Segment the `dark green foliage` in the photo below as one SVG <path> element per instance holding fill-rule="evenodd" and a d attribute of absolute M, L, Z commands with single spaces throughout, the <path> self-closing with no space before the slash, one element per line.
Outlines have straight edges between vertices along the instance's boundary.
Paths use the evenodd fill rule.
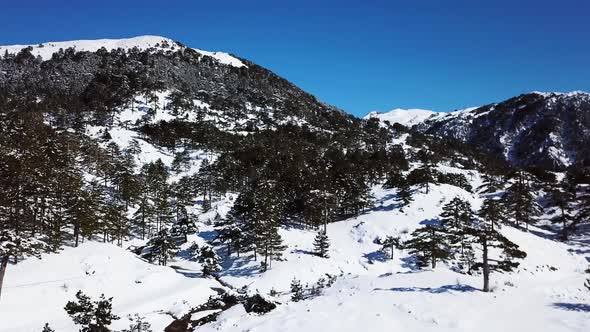
<path fill-rule="evenodd" d="M 212 247 L 208 246 L 203 246 L 200 248 L 200 252 L 198 260 L 202 265 L 202 271 L 204 275 L 213 275 L 221 270 L 220 262 L 221 260 L 215 252 Z"/>
<path fill-rule="evenodd" d="M 291 283 L 291 300 L 295 302 L 296 302 L 300 301 L 304 299 L 304 293 L 303 288 L 299 280 L 298 280 L 294 278 Z"/>
<path fill-rule="evenodd" d="M 168 260 L 174 257 L 178 253 L 178 248 L 176 244 L 174 239 L 168 230 L 164 228 L 154 237 L 149 240 L 148 243 L 149 252 L 148 256 L 151 261 L 157 260 L 160 265 L 167 265 Z"/>
<path fill-rule="evenodd" d="M 402 249 L 403 246 L 401 241 L 400 241 L 399 237 L 389 236 L 388 236 L 382 241 L 381 242 L 382 247 L 381 250 L 384 251 L 390 250 L 390 259 L 393 259 L 394 251 L 397 247 L 397 249 Z"/>
<path fill-rule="evenodd" d="M 410 249 L 410 253 L 416 255 L 418 260 L 418 265 L 421 267 L 427 266 L 430 262 L 431 268 L 435 268 L 438 261 L 448 261 L 451 257 L 451 244 L 452 238 L 450 234 L 441 227 L 437 225 L 428 225 L 417 229 L 411 234 L 413 238 L 406 242 L 404 246 L 405 248 Z"/>
<path fill-rule="evenodd" d="M 175 234 L 179 234 L 183 236 L 184 237 L 184 241 L 187 242 L 188 238 L 187 239 L 188 234 L 192 234 L 198 232 L 198 228 L 195 223 L 192 219 L 188 214 L 184 213 L 184 215 L 178 221 L 178 222 L 173 225 L 172 229 L 172 233 Z"/>
<path fill-rule="evenodd" d="M 413 201 L 412 191 L 407 181 L 403 181 L 400 186 L 398 192 L 398 200 L 401 212 L 402 210 L 403 212 L 403 208 L 408 205 Z"/>
<path fill-rule="evenodd" d="M 503 197 L 503 201 L 505 204 L 509 215 L 514 222 L 516 226 L 520 226 L 521 223 L 525 223 L 528 230 L 528 225 L 536 223 L 536 218 L 540 213 L 540 207 L 537 203 L 533 194 L 533 189 L 531 183 L 534 183 L 532 177 L 523 171 L 519 170 L 512 176 L 513 182 L 506 190 Z"/>
<path fill-rule="evenodd" d="M 94 301 L 80 290 L 76 294 L 77 301 L 69 301 L 64 308 L 75 324 L 81 326 L 80 331 L 83 332 L 107 332 L 111 331 L 109 327 L 113 320 L 117 320 L 120 318 L 112 313 L 112 298 L 105 298 L 104 294 L 100 296 L 99 301 Z"/>
<path fill-rule="evenodd" d="M 330 242 L 329 244 L 329 239 L 325 230 L 320 230 L 317 234 L 314 240 L 314 253 L 318 256 L 324 258 L 329 258 L 328 250 L 329 248 Z"/>
<path fill-rule="evenodd" d="M 471 270 L 477 270 L 482 269 L 483 273 L 483 291 L 489 292 L 489 279 L 490 273 L 494 271 L 503 272 L 508 272 L 513 270 L 520 265 L 516 260 L 526 258 L 526 253 L 520 250 L 518 246 L 509 240 L 492 227 L 492 222 L 485 219 L 467 229 L 466 233 L 472 243 L 481 246 L 481 259 L 471 266 Z M 500 255 L 492 256 L 499 251 L 502 253 Z M 497 249 L 492 252 L 489 250 L 493 248 Z M 480 215 L 486 214 L 480 211 Z"/>
<path fill-rule="evenodd" d="M 557 214 L 551 218 L 551 222 L 561 226 L 561 237 L 564 241 L 568 239 L 569 234 L 573 232 L 576 226 L 576 219 L 573 213 L 573 204 L 575 201 L 575 196 L 562 188 L 554 188 L 549 192 L 548 199 L 550 205 L 556 208 Z"/>
<path fill-rule="evenodd" d="M 448 184 L 459 187 L 469 192 L 472 192 L 472 187 L 464 174 L 446 173 L 438 173 L 437 176 L 437 182 L 439 183 L 443 183 Z"/>

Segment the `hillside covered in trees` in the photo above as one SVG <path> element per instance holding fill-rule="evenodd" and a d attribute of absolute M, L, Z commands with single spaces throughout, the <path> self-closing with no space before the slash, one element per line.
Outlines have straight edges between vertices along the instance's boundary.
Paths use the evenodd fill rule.
<path fill-rule="evenodd" d="M 525 160 L 525 147 L 552 135 L 543 129 L 555 113 L 537 111 L 534 116 L 548 119 L 524 130 L 506 159 L 501 147 L 474 141 L 476 137 L 497 137 L 491 128 L 513 136 L 514 123 L 522 123 L 520 102 L 526 97 L 497 104 L 497 114 L 489 105 L 468 116 L 477 118 L 469 129 L 459 115 L 429 117 L 411 128 L 375 118 L 358 119 L 322 102 L 264 68 L 233 55 L 200 51 L 162 37 L 138 37 L 118 42 L 92 41 L 0 48 L 0 228 L 0 318 L 0 331 L 125 331 L 270 330 L 283 322 L 287 331 L 336 327 L 320 314 L 331 309 L 339 317 L 356 317 L 355 324 L 373 319 L 364 326 L 406 326 L 410 330 L 468 330 L 487 321 L 491 315 L 519 318 L 543 331 L 584 330 L 589 327 L 590 278 L 587 259 L 590 206 L 590 170 L 581 156 L 558 165 L 538 154 Z M 590 127 L 588 114 L 563 121 L 567 126 Z M 470 314 L 469 302 L 479 303 L 490 313 Z M 586 133 L 582 130 L 567 140 L 567 148 Z M 576 109 L 563 115 L 583 113 L 587 104 L 579 102 Z M 32 318 L 22 314 L 37 306 L 42 309 Z M 457 312 L 440 309 L 449 303 L 457 303 Z M 393 305 L 393 310 L 372 315 L 375 309 Z M 500 322 L 485 327 L 487 331 L 507 327 Z M 292 323 L 292 314 L 310 323 Z M 512 303 L 517 296 L 527 302 Z"/>

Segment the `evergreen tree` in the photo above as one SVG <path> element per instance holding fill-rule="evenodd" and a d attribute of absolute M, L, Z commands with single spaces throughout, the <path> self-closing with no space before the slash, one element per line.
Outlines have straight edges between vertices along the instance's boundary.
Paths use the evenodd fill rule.
<path fill-rule="evenodd" d="M 171 236 L 168 230 L 164 228 L 154 237 L 148 241 L 148 245 L 151 251 L 149 256 L 151 260 L 156 259 L 160 265 L 167 265 L 168 260 L 174 257 L 178 252 L 178 248 L 174 240 Z"/>
<path fill-rule="evenodd" d="M 210 246 L 204 246 L 200 248 L 199 262 L 202 264 L 202 271 L 204 275 L 212 275 L 217 272 L 221 271 L 220 258 Z"/>
<path fill-rule="evenodd" d="M 418 259 L 418 265 L 422 267 L 427 266 L 429 262 L 432 268 L 436 268 L 436 262 L 441 261 L 446 262 L 451 256 L 450 245 L 451 247 L 451 240 L 449 235 L 442 227 L 435 225 L 428 225 L 417 229 L 412 234 L 412 238 L 404 246 L 409 249 L 411 254 L 416 254 Z"/>
<path fill-rule="evenodd" d="M 528 230 L 528 225 L 536 222 L 536 218 L 540 213 L 540 207 L 536 202 L 533 194 L 533 190 L 530 184 L 532 177 L 520 169 L 515 174 L 513 184 L 506 189 L 503 198 L 509 216 L 513 219 L 516 226 L 520 226 L 521 223 L 525 223 Z"/>
<path fill-rule="evenodd" d="M 517 245 L 510 241 L 491 226 L 491 221 L 483 220 L 483 221 L 469 228 L 467 232 L 471 239 L 472 243 L 477 244 L 481 246 L 481 260 L 477 262 L 472 266 L 472 270 L 477 270 L 481 268 L 483 271 L 483 292 L 489 292 L 489 280 L 490 272 L 496 271 L 505 272 L 511 271 L 519 265 L 516 259 L 521 259 L 526 257 L 526 253 L 520 250 Z M 498 249 L 502 254 L 495 258 L 492 258 L 492 254 L 498 252 Z M 491 248 L 497 249 L 492 252 Z"/>
<path fill-rule="evenodd" d="M 470 225 L 473 218 L 473 214 L 470 203 L 457 197 L 455 197 L 448 203 L 443 206 L 443 211 L 440 216 L 442 225 L 449 235 L 453 248 L 452 252 L 453 256 L 458 256 L 459 260 L 459 268 L 465 268 L 469 270 L 473 260 L 473 249 L 466 238 L 466 230 Z"/>
<path fill-rule="evenodd" d="M 271 267 L 273 258 L 280 258 L 285 247 L 282 243 L 282 239 L 278 231 L 280 218 L 283 210 L 283 200 L 282 195 L 274 182 L 264 181 L 257 185 L 255 190 L 253 191 L 251 216 L 255 226 L 253 227 L 255 238 L 255 243 L 258 250 L 264 257 L 262 264 L 262 270 L 265 271 Z"/>
<path fill-rule="evenodd" d="M 495 193 L 504 189 L 504 182 L 501 176 L 484 172 L 482 175 L 482 185 L 479 186 L 478 189 L 482 194 L 488 194 Z"/>
<path fill-rule="evenodd" d="M 293 279 L 291 283 L 291 300 L 295 302 L 298 302 L 304 299 L 303 287 L 302 286 L 299 280 L 298 280 L 294 278 Z"/>
<path fill-rule="evenodd" d="M 572 197 L 568 191 L 561 188 L 553 188 L 549 194 L 549 201 L 551 205 L 557 208 L 558 214 L 551 218 L 551 222 L 562 226 L 561 233 L 561 237 L 564 241 L 568 239 L 569 234 L 575 226 L 575 219 L 572 213 L 572 203 L 575 199 L 575 197 Z"/>
<path fill-rule="evenodd" d="M 120 318 L 112 313 L 112 298 L 105 298 L 103 293 L 98 301 L 93 301 L 81 291 L 76 292 L 77 301 L 69 301 L 66 305 L 64 309 L 73 320 L 75 324 L 81 326 L 80 332 L 109 332 L 111 331 L 109 327 L 112 321 Z"/>
<path fill-rule="evenodd" d="M 400 237 L 388 236 L 382 242 L 381 244 L 382 246 L 381 250 L 384 251 L 389 250 L 390 252 L 390 259 L 393 259 L 394 251 L 395 248 L 401 248 L 402 246 L 401 242 L 399 238 Z"/>
<path fill-rule="evenodd" d="M 506 211 L 504 206 L 500 200 L 492 198 L 486 198 L 478 212 L 478 216 L 484 220 L 488 221 L 492 231 L 498 228 L 500 224 L 506 220 Z"/>
<path fill-rule="evenodd" d="M 173 229 L 173 233 L 182 235 L 184 238 L 184 242 L 188 242 L 188 234 L 192 234 L 198 232 L 198 229 L 196 225 L 192 219 L 187 215 L 186 215 L 175 224 L 174 223 Z"/>
<path fill-rule="evenodd" d="M 400 209 L 403 213 L 403 208 L 408 205 L 413 201 L 412 191 L 410 186 L 406 180 L 403 180 L 401 184 L 398 191 L 398 198 Z"/>
<path fill-rule="evenodd" d="M 401 188 L 404 183 L 406 182 L 404 177 L 403 174 L 400 169 L 396 168 L 392 168 L 394 169 L 391 169 L 387 176 L 386 182 L 383 186 L 383 187 L 388 189 L 395 188 Z"/>
<path fill-rule="evenodd" d="M 324 258 L 329 258 L 328 250 L 329 248 L 329 239 L 325 230 L 321 229 L 317 234 L 314 240 L 314 251 L 317 256 Z"/>

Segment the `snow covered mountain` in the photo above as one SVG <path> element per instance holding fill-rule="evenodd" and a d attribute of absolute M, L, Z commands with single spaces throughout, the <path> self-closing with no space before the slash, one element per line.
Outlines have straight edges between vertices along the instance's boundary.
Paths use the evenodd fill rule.
<path fill-rule="evenodd" d="M 418 109 L 401 109 L 397 108 L 388 112 L 380 112 L 374 111 L 367 114 L 363 119 L 369 119 L 374 118 L 378 119 L 383 122 L 387 121 L 391 124 L 398 123 L 410 127 L 424 121 L 436 113 L 432 111 L 428 110 Z"/>
<path fill-rule="evenodd" d="M 551 92 L 547 93 L 535 92 L 518 96 L 498 103 L 451 112 L 430 113 L 422 110 L 397 110 L 387 113 L 371 113 L 364 118 L 376 117 L 383 121 L 398 122 L 414 129 L 419 132 L 460 141 L 475 147 L 482 151 L 521 167 L 535 166 L 553 170 L 562 170 L 574 164 L 590 165 L 590 94 L 580 91 L 567 93 Z"/>
<path fill-rule="evenodd" d="M 110 51 L 120 49 L 127 51 L 132 49 L 143 50 L 153 49 L 167 51 L 174 51 L 188 48 L 187 47 L 171 39 L 159 36 L 154 36 L 146 35 L 136 37 L 120 39 L 77 40 L 73 41 L 53 42 L 46 42 L 35 45 L 18 45 L 0 46 L 0 55 L 12 54 L 15 55 L 25 48 L 31 48 L 31 54 L 39 57 L 44 61 L 50 60 L 54 53 L 58 53 L 60 49 L 65 50 L 71 48 L 78 52 L 95 52 L 102 48 Z M 224 52 L 213 52 L 193 49 L 199 53 L 213 58 L 221 64 L 230 65 L 238 68 L 246 66 L 242 61 Z"/>
<path fill-rule="evenodd" d="M 0 46 L 0 83 L 7 87 L 29 89 L 34 86 L 36 90 L 52 94 L 97 96 L 106 85 L 113 95 L 112 102 L 119 103 L 131 94 L 137 94 L 137 90 L 150 91 L 173 91 L 201 106 L 202 112 L 216 118 L 218 128 L 237 123 L 243 123 L 236 131 L 247 131 L 257 127 L 265 127 L 284 123 L 306 124 L 312 127 L 334 130 L 342 123 L 352 121 L 353 117 L 319 100 L 268 70 L 244 59 L 222 52 L 211 52 L 189 47 L 165 37 L 143 36 L 127 39 L 110 39 L 49 42 L 33 45 Z"/>
<path fill-rule="evenodd" d="M 322 102 L 277 75 L 249 61 L 230 54 L 193 49 L 163 37 L 147 36 L 118 40 L 74 41 L 0 47 L 0 240 L 0 254 L 7 267 L 0 300 L 0 332 L 39 332 L 46 323 L 57 332 L 74 332 L 81 329 L 63 307 L 81 291 L 93 300 L 112 297 L 112 312 L 121 317 L 108 326 L 114 331 L 147 331 L 130 325 L 137 316 L 154 331 L 177 332 L 210 331 L 409 331 L 500 331 L 585 332 L 590 330 L 590 291 L 586 290 L 590 223 L 585 219 L 576 224 L 568 241 L 561 241 L 554 220 L 558 208 L 546 202 L 546 188 L 562 185 L 543 183 L 526 192 L 530 202 L 546 204 L 526 229 L 509 219 L 492 224 L 492 230 L 524 251 L 511 271 L 491 273 L 490 292 L 482 291 L 482 271 L 470 268 L 486 253 L 501 261 L 514 258 L 497 247 L 464 242 L 466 255 L 426 267 L 420 261 L 429 249 L 406 246 L 415 236 L 414 231 L 437 224 L 449 203 L 459 199 L 464 209 L 454 214 L 472 228 L 439 246 L 441 251 L 457 249 L 457 237 L 485 231 L 475 213 L 488 201 L 502 196 L 512 180 L 501 180 L 493 192 L 479 190 L 488 177 L 480 160 L 448 143 L 443 138 L 456 139 L 523 165 L 547 165 L 552 169 L 587 158 L 589 97 L 586 93 L 522 95 L 501 103 L 448 113 L 414 109 L 369 114 L 365 117 L 413 127 L 408 133 L 358 119 Z M 581 175 L 567 213 L 572 218 L 590 195 L 590 182 Z M 23 257 L 22 243 L 4 234 L 50 242 L 37 257 Z M 323 233 L 327 238 L 326 255 L 317 254 L 318 238 Z M 434 136 L 430 141 L 422 133 Z"/>

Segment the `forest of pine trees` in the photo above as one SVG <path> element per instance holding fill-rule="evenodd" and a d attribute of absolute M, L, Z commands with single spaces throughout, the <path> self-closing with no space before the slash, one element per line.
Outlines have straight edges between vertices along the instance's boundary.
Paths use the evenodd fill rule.
<path fill-rule="evenodd" d="M 224 131 L 205 120 L 189 122 L 178 119 L 154 123 L 144 120 L 123 124 L 144 141 L 153 144 L 175 158 L 169 167 L 161 159 L 139 164 L 140 145 L 137 139 L 123 149 L 110 139 L 117 112 L 135 103 L 136 95 L 148 96 L 147 117 L 161 107 L 154 92 L 163 87 L 146 73 L 120 69 L 114 59 L 123 56 L 114 52 L 112 62 L 82 91 L 54 91 L 32 83 L 0 88 L 0 200 L 0 283 L 9 263 L 43 252 L 57 252 L 64 246 L 76 246 L 89 239 L 121 245 L 132 236 L 148 240 L 149 257 L 155 263 L 166 265 L 178 250 L 178 243 L 197 231 L 195 213 L 210 211 L 215 200 L 229 193 L 237 195 L 234 205 L 225 218 L 217 221 L 220 242 L 226 246 L 226 254 L 240 256 L 248 252 L 264 271 L 271 268 L 274 261 L 281 260 L 284 248 L 280 228 L 293 223 L 318 231 L 313 245 L 317 256 L 329 258 L 330 244 L 327 223 L 359 215 L 374 204 L 371 187 L 378 184 L 397 189 L 398 208 L 402 209 L 412 203 L 416 189 L 428 194 L 433 183 L 451 184 L 473 192 L 466 175 L 440 172 L 436 166 L 442 161 L 476 169 L 482 174 L 483 186 L 476 189 L 486 198 L 482 208 L 474 213 L 468 203 L 457 198 L 446 206 L 438 224 L 427 225 L 415 231 L 406 246 L 418 259 L 420 265 L 432 265 L 458 257 L 460 270 L 467 271 L 482 267 L 484 271 L 514 267 L 509 261 L 490 265 L 488 257 L 476 258 L 474 246 L 486 248 L 498 246 L 516 258 L 523 256 L 497 232 L 500 225 L 506 223 L 526 229 L 537 222 L 542 211 L 549 214 L 563 241 L 575 234 L 578 225 L 590 218 L 590 173 L 586 167 L 575 165 L 561 178 L 540 169 L 517 169 L 501 163 L 494 164 L 476 151 L 455 142 L 439 140 L 413 132 L 407 141 L 414 149 L 407 151 L 390 141 L 401 132 L 391 126 L 382 126 L 377 119 L 363 120 L 332 115 L 339 126 L 336 131 L 316 130 L 307 125 L 277 124 L 271 129 L 256 127 L 243 136 Z M 176 89 L 168 98 L 166 107 L 177 113 L 186 110 L 202 112 L 191 103 L 199 91 Z M 195 151 L 202 151 L 198 173 L 181 175 Z M 206 274 L 218 271 L 217 254 L 204 251 L 209 267 Z M 86 135 L 85 130 L 92 125 L 101 128 L 98 140 Z M 5 61 L 35 61 L 25 54 Z"/>

